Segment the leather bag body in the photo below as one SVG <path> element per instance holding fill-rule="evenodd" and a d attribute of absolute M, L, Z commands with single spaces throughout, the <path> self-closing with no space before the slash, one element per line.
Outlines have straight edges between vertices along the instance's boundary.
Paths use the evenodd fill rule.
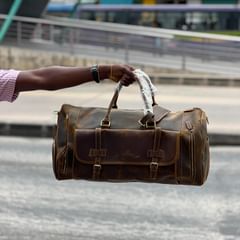
<path fill-rule="evenodd" d="M 155 104 L 153 108 L 154 112 L 152 125 L 145 121 L 142 125 L 143 114 L 143 110 L 112 109 L 112 104 L 107 108 L 81 107 L 64 104 L 58 114 L 56 130 L 54 137 L 52 156 L 53 156 L 53 168 L 55 176 L 58 180 L 71 179 L 79 179 L 118 182 L 136 181 L 175 184 L 202 185 L 207 178 L 209 169 L 209 145 L 207 131 L 207 117 L 204 111 L 199 108 L 195 108 L 183 111 L 172 112 Z M 109 115 L 106 120 L 106 113 Z"/>

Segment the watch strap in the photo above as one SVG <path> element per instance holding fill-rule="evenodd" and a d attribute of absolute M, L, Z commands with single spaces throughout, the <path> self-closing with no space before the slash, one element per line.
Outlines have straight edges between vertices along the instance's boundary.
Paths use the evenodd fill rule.
<path fill-rule="evenodd" d="M 100 79 L 98 65 L 93 65 L 91 68 L 91 72 L 93 80 L 98 83 L 100 83 Z"/>

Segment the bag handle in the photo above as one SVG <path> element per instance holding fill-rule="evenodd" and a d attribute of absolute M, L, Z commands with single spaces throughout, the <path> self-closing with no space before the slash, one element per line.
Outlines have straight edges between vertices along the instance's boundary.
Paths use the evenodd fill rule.
<path fill-rule="evenodd" d="M 155 97 L 153 87 L 153 85 L 150 79 L 144 72 L 140 70 L 141 72 L 142 76 L 144 80 L 147 84 L 150 90 L 152 98 L 152 106 L 158 105 L 157 104 L 155 100 Z M 112 108 L 116 108 L 117 110 L 118 106 L 117 105 L 118 97 L 117 95 L 113 103 Z M 143 87 L 142 88 L 141 83 L 139 80 L 138 82 L 140 86 L 141 91 Z M 138 70 L 134 70 L 137 71 L 140 69 L 136 69 Z M 119 90 L 121 90 L 120 88 Z"/>
<path fill-rule="evenodd" d="M 121 90 L 123 85 L 119 82 L 116 88 L 113 96 L 108 107 L 107 113 L 103 119 L 100 124 L 101 128 L 110 128 L 111 124 L 110 118 L 111 110 L 111 109 L 115 107 Z M 154 119 L 154 115 L 149 110 L 144 116 L 143 118 L 139 120 L 140 125 L 145 127 L 148 128 L 155 128 L 156 124 Z M 147 101 L 144 100 L 144 104 L 146 109 L 149 109 L 149 105 L 148 105 Z M 152 99 L 153 103 L 152 104 L 153 106 L 156 105 L 155 99 L 152 93 Z M 142 91 L 143 98 L 147 99 L 146 98 L 146 97 Z M 138 81 L 141 89 L 142 87 L 140 81 Z"/>

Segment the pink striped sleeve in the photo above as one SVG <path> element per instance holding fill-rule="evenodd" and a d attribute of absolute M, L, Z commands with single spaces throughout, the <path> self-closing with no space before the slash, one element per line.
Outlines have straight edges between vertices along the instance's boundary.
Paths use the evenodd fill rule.
<path fill-rule="evenodd" d="M 15 90 L 16 80 L 20 71 L 12 70 L 0 70 L 0 101 L 5 101 L 12 102 L 18 97 L 18 93 L 15 93 Z"/>

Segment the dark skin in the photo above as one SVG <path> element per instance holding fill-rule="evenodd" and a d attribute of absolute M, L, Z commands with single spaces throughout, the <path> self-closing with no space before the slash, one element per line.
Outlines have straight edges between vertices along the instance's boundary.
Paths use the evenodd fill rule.
<path fill-rule="evenodd" d="M 15 88 L 15 92 L 29 91 L 36 90 L 56 90 L 76 86 L 88 82 L 93 81 L 92 75 L 89 67 L 71 67 L 54 66 L 50 67 L 24 71 L 20 72 L 17 79 Z M 137 79 L 133 73 L 134 68 L 130 66 L 126 65 L 114 64 L 116 65 L 99 65 L 99 74 L 100 80 L 110 79 L 116 82 L 120 81 L 125 86 L 127 86 L 135 81 Z"/>

